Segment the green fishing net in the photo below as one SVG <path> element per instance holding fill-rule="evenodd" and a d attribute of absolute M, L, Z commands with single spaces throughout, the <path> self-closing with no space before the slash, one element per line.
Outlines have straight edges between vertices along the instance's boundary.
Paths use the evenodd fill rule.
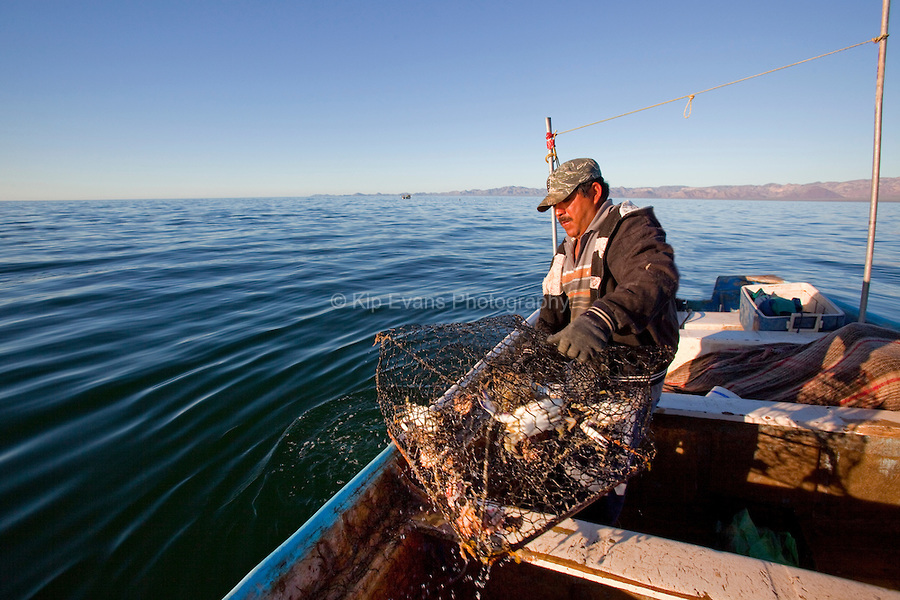
<path fill-rule="evenodd" d="M 378 400 L 390 435 L 409 464 L 417 485 L 423 490 L 467 553 L 487 563 L 520 547 L 647 466 L 653 449 L 646 436 L 651 412 L 650 377 L 672 359 L 668 349 L 609 346 L 594 363 L 584 364 L 568 360 L 546 341 L 546 334 L 514 315 L 484 319 L 470 323 L 407 326 L 379 333 L 380 353 L 376 376 Z"/>

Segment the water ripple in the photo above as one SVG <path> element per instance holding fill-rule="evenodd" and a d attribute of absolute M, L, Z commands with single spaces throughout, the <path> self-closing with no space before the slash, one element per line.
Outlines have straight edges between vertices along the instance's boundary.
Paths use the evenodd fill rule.
<path fill-rule="evenodd" d="M 539 299 L 540 284 L 551 258 L 546 216 L 534 211 L 534 198 L 420 198 L 387 208 L 385 197 L 5 203 L 0 230 L 0 402 L 0 562 L 4 567 L 0 597 L 137 598 L 219 598 L 387 443 L 375 397 L 376 333 L 405 324 L 471 320 L 512 310 L 528 315 Z M 864 258 L 866 211 L 852 203 L 773 203 L 653 200 L 656 210 L 676 250 L 683 297 L 708 297 L 716 275 L 755 272 L 812 282 L 835 300 L 857 303 Z M 900 247 L 896 233 L 898 205 L 884 206 L 869 309 L 896 315 L 900 293 Z"/>

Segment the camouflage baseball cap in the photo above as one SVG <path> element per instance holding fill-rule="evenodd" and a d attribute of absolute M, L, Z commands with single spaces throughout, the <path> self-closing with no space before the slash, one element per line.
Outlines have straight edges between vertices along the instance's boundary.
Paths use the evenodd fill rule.
<path fill-rule="evenodd" d="M 543 212 L 547 210 L 552 206 L 565 200 L 580 184 L 593 180 L 603 178 L 598 164 L 595 160 L 588 158 L 578 158 L 563 163 L 550 175 L 547 181 L 548 194 L 538 206 L 537 210 Z"/>

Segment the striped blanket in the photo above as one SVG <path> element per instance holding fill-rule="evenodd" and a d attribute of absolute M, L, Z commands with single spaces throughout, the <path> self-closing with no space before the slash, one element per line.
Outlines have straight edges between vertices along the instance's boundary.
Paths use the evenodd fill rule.
<path fill-rule="evenodd" d="M 705 354 L 680 366 L 666 377 L 664 390 L 672 392 L 704 394 L 717 385 L 727 388 L 741 397 L 762 400 L 824 405 L 900 410 L 900 332 L 865 324 L 852 323 L 808 345 L 776 344 Z"/>

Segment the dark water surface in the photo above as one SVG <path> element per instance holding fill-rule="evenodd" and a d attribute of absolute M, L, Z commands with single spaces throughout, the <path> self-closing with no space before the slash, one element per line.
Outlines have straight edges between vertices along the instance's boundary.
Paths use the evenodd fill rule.
<path fill-rule="evenodd" d="M 541 281 L 551 256 L 547 215 L 535 212 L 536 199 L 419 197 L 404 201 L 383 197 L 0 203 L 0 598 L 220 598 L 253 566 L 297 528 L 386 444 L 386 437 L 375 400 L 376 332 L 403 324 L 461 321 L 510 312 L 528 314 L 538 305 Z M 841 304 L 859 304 L 869 206 L 863 203 L 699 201 L 636 201 L 638 205 L 654 204 L 675 248 L 682 277 L 681 297 L 708 297 L 716 275 L 773 273 L 793 281 L 807 281 Z M 900 204 L 881 205 L 869 314 L 896 319 L 900 301 Z"/>

